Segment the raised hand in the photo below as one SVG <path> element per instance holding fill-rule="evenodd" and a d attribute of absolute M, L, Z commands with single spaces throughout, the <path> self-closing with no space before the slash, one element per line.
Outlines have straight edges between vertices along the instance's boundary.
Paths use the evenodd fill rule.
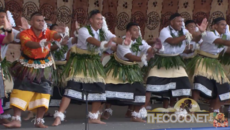
<path fill-rule="evenodd" d="M 4 29 L 7 30 L 12 30 L 12 26 L 10 22 L 8 21 L 6 17 L 4 17 Z"/>
<path fill-rule="evenodd" d="M 61 45 L 66 45 L 68 43 L 69 37 L 70 36 L 65 36 L 62 40 Z"/>
<path fill-rule="evenodd" d="M 200 26 L 197 24 L 196 24 L 200 31 L 203 32 L 205 31 L 208 25 L 207 18 L 204 18 L 202 21 L 202 22 Z"/>
<path fill-rule="evenodd" d="M 78 22 L 76 20 L 75 25 L 76 30 L 79 30 L 80 28 L 80 26 Z"/>
<path fill-rule="evenodd" d="M 61 33 L 65 33 L 65 29 L 66 25 L 63 23 L 59 23 L 57 28 L 57 32 Z"/>
<path fill-rule="evenodd" d="M 126 35 L 125 42 L 124 40 L 124 45 L 129 46 L 131 43 L 131 36 L 130 32 L 127 32 Z"/>
<path fill-rule="evenodd" d="M 153 48 L 159 51 L 162 47 L 162 44 L 159 38 L 156 38 L 155 43 L 153 46 Z"/>
<path fill-rule="evenodd" d="M 30 28 L 30 25 L 29 25 L 27 20 L 23 17 L 21 17 L 21 23 L 22 25 L 18 27 L 22 30 L 25 30 Z"/>

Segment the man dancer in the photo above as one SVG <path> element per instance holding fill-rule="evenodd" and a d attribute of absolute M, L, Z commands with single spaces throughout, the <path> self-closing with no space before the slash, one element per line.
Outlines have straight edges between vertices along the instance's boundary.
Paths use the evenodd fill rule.
<path fill-rule="evenodd" d="M 159 49 L 152 47 L 145 42 L 142 38 L 138 24 L 131 22 L 126 27 L 127 34 L 126 39 L 129 39 L 132 45 L 130 48 L 128 48 L 122 45 L 118 45 L 116 52 L 112 57 L 105 67 L 106 73 L 107 74 L 106 79 L 106 89 L 107 103 L 104 116 L 108 120 L 108 114 L 106 115 L 107 112 L 111 114 L 111 109 L 109 104 L 122 105 L 134 105 L 134 110 L 132 113 L 132 121 L 141 122 L 146 122 L 142 119 L 148 114 L 143 106 L 145 103 L 145 90 L 143 84 L 143 79 L 140 66 L 135 62 L 140 62 L 147 65 L 147 56 L 145 55 L 151 56 Z"/>
<path fill-rule="evenodd" d="M 221 64 L 223 60 L 218 60 L 219 55 L 221 51 L 225 48 L 225 46 L 229 47 L 230 46 L 230 42 L 229 40 L 230 36 L 229 34 L 225 34 L 226 30 L 226 26 L 227 24 L 225 19 L 221 17 L 220 17 L 213 20 L 213 29 L 215 29 L 216 30 L 208 31 L 207 34 L 201 39 L 203 39 L 203 43 L 201 44 L 200 49 L 198 52 L 199 55 L 194 58 L 189 62 L 187 67 L 193 72 L 194 84 L 194 99 L 198 99 L 200 95 L 203 98 L 211 100 L 211 111 L 218 112 L 222 104 L 223 105 L 227 100 L 228 102 L 230 98 L 229 83 L 230 83 L 224 72 L 224 70 Z M 228 58 L 224 60 L 224 62 L 228 62 L 229 57 L 225 57 Z M 225 53 L 229 53 L 228 49 Z"/>
<path fill-rule="evenodd" d="M 172 98 L 174 99 L 178 97 L 187 97 L 191 96 L 191 85 L 189 81 L 188 76 L 184 68 L 185 66 L 180 56 L 184 51 L 186 46 L 186 42 L 190 42 L 192 39 L 191 34 L 187 30 L 182 28 L 182 18 L 180 14 L 176 13 L 170 16 L 170 25 L 166 27 L 161 30 L 159 38 L 161 41 L 164 47 L 154 58 L 152 63 L 150 63 L 151 69 L 148 76 L 146 90 L 147 91 L 146 98 L 146 103 L 148 103 L 150 99 L 151 93 L 163 97 L 164 103 L 164 107 L 167 108 L 168 106 L 168 98 Z M 199 41 L 201 37 L 201 32 L 204 32 L 207 26 L 207 21 L 208 20 L 204 19 L 199 27 L 200 32 L 194 32 L 193 36 L 195 41 Z"/>
<path fill-rule="evenodd" d="M 88 101 L 92 103 L 92 109 L 89 113 L 89 123 L 106 124 L 98 118 L 100 113 L 99 110 L 101 106 L 101 102 L 105 102 L 106 98 L 105 90 L 105 86 L 104 75 L 105 77 L 104 69 L 101 62 L 100 58 L 101 50 L 104 51 L 108 49 L 113 46 L 112 41 L 117 43 L 122 44 L 122 39 L 117 38 L 106 28 L 102 27 L 103 22 L 103 18 L 99 10 L 94 10 L 90 12 L 89 19 L 90 25 L 80 28 L 78 32 L 78 43 L 70 49 L 71 52 L 69 60 L 67 62 L 66 67 L 64 71 L 67 75 L 67 85 L 64 96 L 61 103 L 59 110 L 54 114 L 55 120 L 53 124 L 55 126 L 60 124 L 64 120 L 64 116 L 63 112 L 67 109 L 71 99 L 75 99 L 81 102 L 85 102 L 86 98 L 83 95 L 85 91 L 89 93 L 88 97 Z"/>
<path fill-rule="evenodd" d="M 50 48 L 51 40 L 56 40 L 62 38 L 60 34 L 54 31 L 50 31 L 49 29 L 44 28 L 44 18 L 41 13 L 36 12 L 31 15 L 31 28 L 23 31 L 20 33 L 20 37 L 22 49 L 22 54 L 19 60 L 13 63 L 11 69 L 11 73 L 14 78 L 14 88 L 11 94 L 10 101 L 10 105 L 13 109 L 14 113 L 14 116 L 12 116 L 12 120 L 9 124 L 4 124 L 5 127 L 14 128 L 21 127 L 21 112 L 27 110 L 37 112 L 37 116 L 34 123 L 36 127 L 43 128 L 48 128 L 44 124 L 43 118 L 44 114 L 48 109 L 51 89 L 51 83 L 53 67 L 53 61 L 50 55 Z M 60 27 L 59 31 L 64 33 L 65 27 Z"/>

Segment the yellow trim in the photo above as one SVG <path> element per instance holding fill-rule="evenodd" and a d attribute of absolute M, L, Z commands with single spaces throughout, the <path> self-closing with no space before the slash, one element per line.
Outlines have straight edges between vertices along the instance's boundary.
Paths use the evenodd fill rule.
<path fill-rule="evenodd" d="M 65 65 L 67 61 L 55 61 L 55 64 L 58 65 Z"/>
<path fill-rule="evenodd" d="M 160 56 L 171 57 L 178 56 L 180 54 L 163 54 L 158 53 L 156 54 Z"/>
<path fill-rule="evenodd" d="M 70 49 L 70 53 L 74 53 L 83 54 L 87 54 L 92 55 L 90 54 L 95 54 L 95 55 L 99 53 L 97 52 L 98 53 L 94 52 L 96 53 L 89 52 L 91 51 L 81 49 L 76 46 L 74 46 Z"/>
<path fill-rule="evenodd" d="M 154 65 L 154 67 L 150 69 L 148 76 L 148 77 L 152 77 L 152 76 L 156 77 L 165 78 L 173 78 L 184 77 L 188 77 L 188 76 L 184 68 L 180 66 L 179 68 L 175 68 L 174 66 L 174 68 L 166 69 L 165 67 L 161 67 L 159 70 L 156 65 L 155 67 Z"/>
<path fill-rule="evenodd" d="M 197 53 L 198 54 L 202 55 L 203 56 L 209 57 L 210 58 L 214 58 L 215 59 L 219 57 L 219 53 L 218 55 L 214 55 L 203 51 L 202 50 L 198 50 Z"/>
<path fill-rule="evenodd" d="M 48 110 L 50 97 L 50 94 L 37 93 L 29 91 L 26 91 L 15 89 L 14 88 L 11 94 L 10 103 L 10 107 L 16 107 L 24 111 L 28 109 L 28 110 L 32 111 L 36 111 L 36 109 L 40 107 L 45 107 L 47 111 Z M 45 100 L 47 102 L 38 102 L 41 100 Z M 33 105 L 30 109 L 29 107 L 30 103 L 31 105 L 33 102 Z"/>

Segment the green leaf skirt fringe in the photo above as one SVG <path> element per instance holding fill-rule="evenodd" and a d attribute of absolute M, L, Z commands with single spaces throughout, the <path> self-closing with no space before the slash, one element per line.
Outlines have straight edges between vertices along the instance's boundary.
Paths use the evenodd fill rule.
<path fill-rule="evenodd" d="M 105 66 L 105 70 L 106 74 L 109 74 L 112 70 L 112 77 L 114 78 L 118 78 L 120 81 L 125 82 L 133 83 L 136 82 L 143 82 L 143 77 L 141 71 L 141 70 L 138 64 L 130 65 L 126 65 L 118 62 L 113 55 L 111 55 L 111 59 L 110 60 Z"/>

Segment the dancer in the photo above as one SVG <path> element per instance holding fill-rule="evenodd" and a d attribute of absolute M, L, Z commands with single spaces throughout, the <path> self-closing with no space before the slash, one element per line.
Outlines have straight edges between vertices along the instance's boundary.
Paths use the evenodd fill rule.
<path fill-rule="evenodd" d="M 188 76 L 184 68 L 185 66 L 180 56 L 184 51 L 187 44 L 192 40 L 199 41 L 201 37 L 201 33 L 205 31 L 207 26 L 207 19 L 203 20 L 199 27 L 198 25 L 199 31 L 192 34 L 187 31 L 187 30 L 182 28 L 182 18 L 180 14 L 176 13 L 171 15 L 169 21 L 170 19 L 170 25 L 166 27 L 161 30 L 159 38 L 163 45 L 164 49 L 160 50 L 160 51 L 154 58 L 152 63 L 150 63 L 151 69 L 148 76 L 147 83 L 146 92 L 147 90 L 146 99 L 146 103 L 148 103 L 150 99 L 151 93 L 161 96 L 163 99 L 163 106 L 168 109 L 168 98 L 171 98 L 170 102 L 175 102 L 177 97 L 183 98 L 182 97 L 191 97 L 191 85 L 189 81 Z M 144 105 L 147 106 L 147 104 Z"/>
<path fill-rule="evenodd" d="M 106 124 L 99 119 L 99 110 L 101 106 L 101 102 L 106 102 L 105 86 L 104 75 L 105 77 L 104 69 L 100 60 L 100 54 L 105 50 L 111 48 L 114 44 L 110 43 L 113 42 L 121 44 L 123 39 L 116 38 L 116 36 L 111 33 L 107 28 L 102 28 L 103 18 L 99 10 L 92 10 L 89 15 L 89 21 L 90 25 L 88 25 L 79 29 L 78 43 L 71 48 L 70 52 L 71 52 L 69 60 L 67 62 L 64 72 L 67 76 L 67 85 L 59 110 L 54 113 L 55 120 L 53 124 L 55 126 L 59 125 L 63 121 L 65 117 L 63 113 L 69 105 L 71 99 L 75 99 L 81 102 L 85 102 L 86 100 L 85 96 L 82 96 L 86 93 L 90 93 L 88 95 L 88 101 L 92 103 L 92 109 L 89 113 L 89 123 Z M 70 70 L 71 67 L 71 72 Z"/>
<path fill-rule="evenodd" d="M 2 100 L 3 107 L 4 113 L 3 112 L 0 116 L 0 124 L 4 124 L 9 122 L 8 119 L 12 117 L 11 116 L 9 113 L 10 107 L 10 103 L 9 99 L 11 90 L 12 92 L 12 88 L 11 86 L 7 86 L 5 85 L 5 96 Z M 2 66 L 4 81 L 3 79 L 4 85 L 6 82 L 6 80 L 11 81 L 12 81 L 11 76 L 9 70 L 9 68 L 11 64 L 10 62 L 6 60 L 6 53 L 8 49 L 8 45 L 10 42 L 1 46 L 1 68 Z M 0 9 L 0 26 L 4 26 L 5 22 L 5 17 L 8 20 L 12 27 L 15 27 L 16 25 L 12 15 L 10 11 L 6 11 L 2 9 Z M 16 37 L 19 33 L 20 32 L 12 28 L 12 32 L 14 36 L 13 42 L 18 43 L 21 41 L 17 38 Z M 0 33 L 3 35 L 6 33 L 3 31 Z"/>
<path fill-rule="evenodd" d="M 143 77 L 141 72 L 141 68 L 139 66 L 136 62 L 141 62 L 147 66 L 147 53 L 149 57 L 153 56 L 153 52 L 159 51 L 157 50 L 161 48 L 156 48 L 152 47 L 145 42 L 142 38 L 138 24 L 132 22 L 127 25 L 126 29 L 127 33 L 126 38 L 126 42 L 131 42 L 130 48 L 123 45 L 118 45 L 116 52 L 111 58 L 105 67 L 106 73 L 107 75 L 105 80 L 106 82 L 106 86 L 107 108 L 104 110 L 108 113 L 112 114 L 112 109 L 108 108 L 109 104 L 122 105 L 134 105 L 134 110 L 132 113 L 132 121 L 141 122 L 146 122 L 141 118 L 145 118 L 147 116 L 147 112 L 143 106 L 145 103 L 145 90 L 143 84 Z M 109 117 L 104 117 L 107 118 Z"/>
<path fill-rule="evenodd" d="M 226 21 L 223 17 L 219 17 L 213 20 L 213 28 L 216 30 L 208 31 L 207 30 L 207 34 L 202 38 L 203 42 L 200 47 L 200 50 L 198 51 L 198 55 L 189 62 L 187 67 L 191 70 L 194 80 L 194 91 L 195 95 L 194 99 L 198 99 L 200 95 L 203 98 L 211 100 L 211 111 L 218 112 L 219 112 L 220 107 L 226 102 L 224 101 L 229 101 L 230 97 L 229 87 L 229 81 L 225 74 L 221 64 L 218 60 L 219 54 L 225 47 L 226 46 L 230 47 L 230 42 L 229 40 L 230 36 L 229 34 L 225 34 L 226 30 Z M 226 59 L 223 61 L 228 62 Z M 230 51 L 226 51 L 227 54 Z"/>
<path fill-rule="evenodd" d="M 43 114 L 48 110 L 51 88 L 51 82 L 52 76 L 50 72 L 54 71 L 53 70 L 53 61 L 49 54 L 50 52 L 50 42 L 53 38 L 54 40 L 62 38 L 61 34 L 54 31 L 51 31 L 45 27 L 44 17 L 40 13 L 36 12 L 31 15 L 31 28 L 23 31 L 20 33 L 20 37 L 22 49 L 22 54 L 19 61 L 14 62 L 10 70 L 13 77 L 15 78 L 14 83 L 14 88 L 11 94 L 10 101 L 10 105 L 13 109 L 14 113 L 14 116 L 12 116 L 12 120 L 9 124 L 4 124 L 5 127 L 14 128 L 21 127 L 21 112 L 27 110 L 36 112 L 36 118 L 34 123 L 36 127 L 43 128 L 48 128 L 44 124 Z M 61 26 L 60 25 L 59 30 L 61 33 L 65 32 L 65 27 Z M 17 71 L 22 70 L 24 71 Z"/>

